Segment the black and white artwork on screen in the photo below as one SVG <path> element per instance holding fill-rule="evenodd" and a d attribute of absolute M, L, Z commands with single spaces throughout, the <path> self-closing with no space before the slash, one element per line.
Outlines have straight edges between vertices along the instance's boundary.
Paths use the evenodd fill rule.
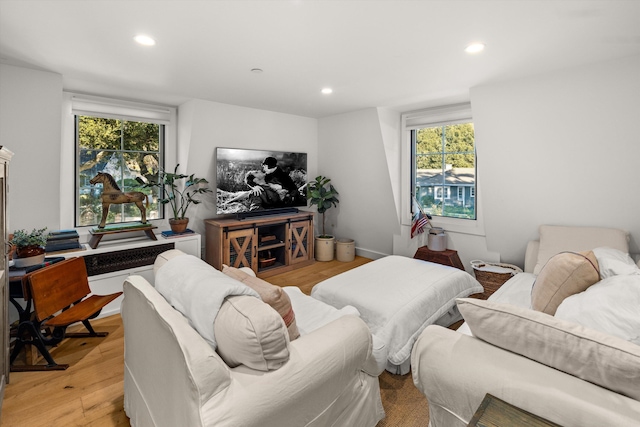
<path fill-rule="evenodd" d="M 307 160 L 307 154 L 303 153 L 229 148 L 216 148 L 217 214 L 236 214 L 246 212 L 265 212 L 297 207 L 306 206 Z"/>

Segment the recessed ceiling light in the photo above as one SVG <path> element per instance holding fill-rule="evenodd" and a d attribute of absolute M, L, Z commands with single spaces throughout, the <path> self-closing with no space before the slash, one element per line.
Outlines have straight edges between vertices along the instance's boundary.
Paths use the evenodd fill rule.
<path fill-rule="evenodd" d="M 484 50 L 485 46 L 483 43 L 472 43 L 465 48 L 465 52 L 470 53 L 478 53 Z"/>
<path fill-rule="evenodd" d="M 152 46 L 156 44 L 155 40 L 152 38 L 148 36 L 144 35 L 138 35 L 134 37 L 134 40 L 138 43 L 145 46 Z"/>
<path fill-rule="evenodd" d="M 258 74 L 262 73 L 263 71 L 262 69 L 258 68 L 253 68 L 252 67 L 251 72 Z"/>
<path fill-rule="evenodd" d="M 320 91 L 324 94 L 330 94 L 334 91 L 330 88 L 324 88 Z"/>

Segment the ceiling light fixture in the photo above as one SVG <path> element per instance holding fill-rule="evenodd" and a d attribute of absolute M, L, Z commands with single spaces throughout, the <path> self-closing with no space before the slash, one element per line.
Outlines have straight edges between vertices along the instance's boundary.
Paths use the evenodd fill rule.
<path fill-rule="evenodd" d="M 334 91 L 330 88 L 324 88 L 320 91 L 324 94 L 330 94 Z"/>
<path fill-rule="evenodd" d="M 484 50 L 485 46 L 483 43 L 472 43 L 465 48 L 465 52 L 472 54 L 477 53 L 478 53 Z"/>
<path fill-rule="evenodd" d="M 251 71 L 253 73 L 259 74 L 263 72 L 264 71 L 260 68 L 252 68 Z"/>
<path fill-rule="evenodd" d="M 148 36 L 144 35 L 138 35 L 134 37 L 134 40 L 138 43 L 145 46 L 154 46 L 156 43 L 154 39 Z"/>

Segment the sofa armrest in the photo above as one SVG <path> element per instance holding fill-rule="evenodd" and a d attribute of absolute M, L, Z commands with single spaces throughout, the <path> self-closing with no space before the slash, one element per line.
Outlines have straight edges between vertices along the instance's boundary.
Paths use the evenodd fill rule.
<path fill-rule="evenodd" d="M 131 275 L 124 282 L 124 298 L 121 311 L 124 326 L 125 356 L 125 408 L 130 417 L 137 418 L 138 414 L 148 413 L 150 417 L 163 420 L 162 425 L 199 425 L 199 403 L 223 392 L 229 385 L 231 378 L 229 369 L 217 354 L 191 326 L 186 318 L 170 306 L 164 298 L 141 276 Z M 177 400 L 182 404 L 176 406 Z"/>
<path fill-rule="evenodd" d="M 204 410 L 212 412 L 210 420 L 222 420 L 233 417 L 235 425 L 308 425 L 311 421 L 307 418 L 310 413 L 323 414 L 326 408 L 334 408 L 334 402 L 342 400 L 360 402 L 355 407 L 363 407 L 359 417 L 378 417 L 372 422 L 358 422 L 358 425 L 375 425 L 381 412 L 378 378 L 364 373 L 362 369 L 371 352 L 372 339 L 368 327 L 359 317 L 349 315 L 340 318 L 290 343 L 290 359 L 283 367 L 274 371 L 258 373 L 242 366 L 232 369 L 232 381 L 225 394 L 215 396 L 206 404 Z M 246 409 L 247 402 L 251 402 L 251 411 Z"/>
<path fill-rule="evenodd" d="M 497 347 L 473 337 L 461 334 L 455 331 L 437 326 L 429 326 L 423 332 L 414 345 L 412 356 L 413 379 L 416 386 L 429 400 L 430 423 L 432 427 L 466 426 L 486 394 L 489 393 L 511 404 L 561 425 L 579 425 L 583 427 L 596 427 L 604 425 L 633 425 L 640 417 L 640 402 Z"/>

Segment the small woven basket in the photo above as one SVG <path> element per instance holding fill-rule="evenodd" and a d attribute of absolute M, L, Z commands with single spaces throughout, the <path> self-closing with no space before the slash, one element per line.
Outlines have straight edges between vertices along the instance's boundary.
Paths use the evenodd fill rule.
<path fill-rule="evenodd" d="M 492 294 L 501 286 L 514 275 L 523 271 L 515 265 L 500 263 L 486 262 L 478 260 L 472 260 L 471 264 L 473 268 L 476 279 L 482 284 L 485 289 L 484 294 L 488 296 Z M 500 270 L 506 269 L 510 271 L 500 271 L 502 272 L 491 271 L 491 267 L 499 267 Z"/>

